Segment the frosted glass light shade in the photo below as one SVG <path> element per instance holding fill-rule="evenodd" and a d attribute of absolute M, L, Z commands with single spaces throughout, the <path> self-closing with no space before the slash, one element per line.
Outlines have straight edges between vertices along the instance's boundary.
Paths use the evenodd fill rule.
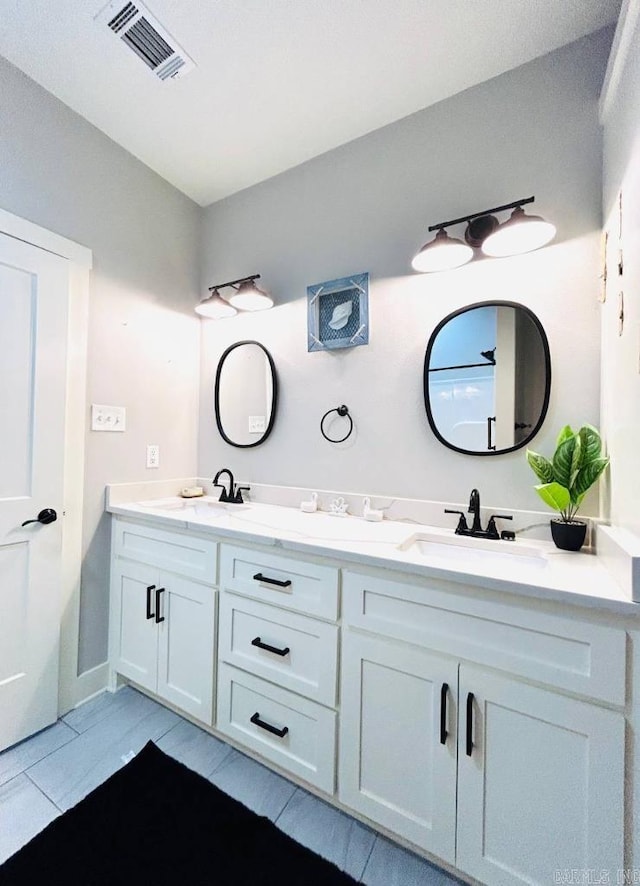
<path fill-rule="evenodd" d="M 231 317 L 237 314 L 236 308 L 221 298 L 219 294 L 215 292 L 212 295 L 204 299 L 196 306 L 195 311 L 201 316 L 210 319 L 222 319 Z"/>
<path fill-rule="evenodd" d="M 513 212 L 509 220 L 500 225 L 482 244 L 482 250 L 487 256 L 496 257 L 504 257 L 522 254 L 538 249 L 548 244 L 556 234 L 555 226 L 541 217 L 533 215 L 526 215 L 523 209 L 518 207 Z"/>
<path fill-rule="evenodd" d="M 272 307 L 274 303 L 272 298 L 265 292 L 257 287 L 254 281 L 246 281 L 241 283 L 237 291 L 231 296 L 229 300 L 232 306 L 240 310 L 249 311 L 259 311 L 268 309 Z"/>
<path fill-rule="evenodd" d="M 414 270 L 421 272 L 434 272 L 453 269 L 462 266 L 473 258 L 473 251 L 471 247 L 460 240 L 450 237 L 444 229 L 440 229 L 433 240 L 423 246 L 413 259 L 411 264 Z"/>

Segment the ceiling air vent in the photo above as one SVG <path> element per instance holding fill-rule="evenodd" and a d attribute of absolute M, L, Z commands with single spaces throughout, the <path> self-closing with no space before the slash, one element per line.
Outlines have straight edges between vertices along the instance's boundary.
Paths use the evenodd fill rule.
<path fill-rule="evenodd" d="M 159 79 L 165 81 L 182 77 L 195 67 L 195 63 L 151 14 L 141 2 L 125 2 L 118 0 L 108 4 L 96 17 L 96 21 L 105 22 L 111 31 L 148 66 Z"/>

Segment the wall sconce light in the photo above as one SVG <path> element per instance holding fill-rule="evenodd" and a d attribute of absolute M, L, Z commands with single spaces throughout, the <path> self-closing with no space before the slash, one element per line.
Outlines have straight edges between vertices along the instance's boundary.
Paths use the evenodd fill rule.
<path fill-rule="evenodd" d="M 235 316 L 239 310 L 246 311 L 259 311 L 271 308 L 274 303 L 270 295 L 256 285 L 254 281 L 261 276 L 257 274 L 209 287 L 209 294 L 195 308 L 196 313 L 204 317 L 214 319 L 221 319 Z M 234 288 L 234 294 L 230 296 L 228 300 L 220 295 L 219 290 L 228 287 Z"/>
<path fill-rule="evenodd" d="M 546 246 L 556 234 L 556 227 L 539 216 L 527 215 L 522 207 L 533 202 L 536 198 L 532 196 L 511 203 L 430 226 L 429 231 L 437 231 L 435 238 L 423 246 L 412 260 L 412 267 L 419 272 L 432 272 L 457 268 L 471 260 L 474 255 L 474 249 L 481 249 L 484 254 L 491 257 L 506 257 L 525 253 Z M 467 221 L 464 241 L 450 237 L 444 229 Z M 510 209 L 514 210 L 509 219 L 501 224 L 494 214 Z"/>
<path fill-rule="evenodd" d="M 230 303 L 222 298 L 215 287 L 213 292 L 205 297 L 195 308 L 196 313 L 203 317 L 210 319 L 222 319 L 237 315 L 237 310 Z"/>

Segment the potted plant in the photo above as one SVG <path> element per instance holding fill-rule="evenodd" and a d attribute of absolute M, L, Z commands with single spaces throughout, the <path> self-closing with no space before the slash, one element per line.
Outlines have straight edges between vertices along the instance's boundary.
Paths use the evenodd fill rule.
<path fill-rule="evenodd" d="M 574 519 L 586 493 L 597 480 L 609 463 L 610 459 L 601 455 L 602 445 L 598 430 L 590 425 L 585 425 L 575 432 L 567 424 L 560 432 L 556 444 L 556 450 L 551 460 L 527 448 L 526 454 L 528 462 L 541 483 L 534 487 L 543 501 L 554 510 L 559 512 L 560 517 L 551 520 L 551 534 L 556 545 L 559 549 L 577 551 L 582 547 L 586 534 L 586 522 Z"/>

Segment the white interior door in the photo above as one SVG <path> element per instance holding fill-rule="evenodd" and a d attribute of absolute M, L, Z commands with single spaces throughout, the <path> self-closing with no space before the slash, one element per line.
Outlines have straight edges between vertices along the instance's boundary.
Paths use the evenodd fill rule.
<path fill-rule="evenodd" d="M 507 449 L 514 445 L 515 418 L 515 380 L 516 376 L 515 357 L 516 335 L 516 310 L 510 307 L 497 309 L 496 336 L 495 397 L 495 410 L 493 414 L 496 416 L 494 442 L 497 450 Z"/>
<path fill-rule="evenodd" d="M 55 721 L 57 714 L 61 561 L 66 363 L 69 279 L 68 261 L 13 238 L 0 233 L 0 750 Z M 45 507 L 55 510 L 59 519 L 46 525 L 36 522 L 22 528 L 23 522 L 36 518 Z"/>

